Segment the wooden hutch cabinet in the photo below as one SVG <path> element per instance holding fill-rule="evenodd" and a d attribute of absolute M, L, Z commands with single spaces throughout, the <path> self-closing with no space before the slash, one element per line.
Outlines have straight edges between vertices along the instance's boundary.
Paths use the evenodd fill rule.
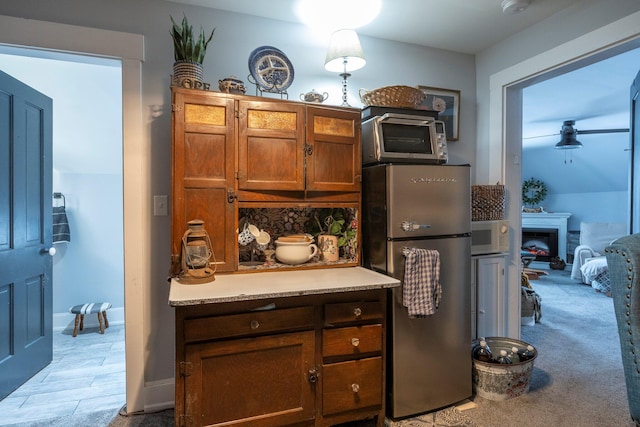
<path fill-rule="evenodd" d="M 237 237 L 239 209 L 246 208 L 279 209 L 309 207 L 340 207 L 352 209 L 359 214 L 361 178 L 360 117 L 359 110 L 288 101 L 172 87 L 173 129 L 172 208 L 172 260 L 175 267 L 180 255 L 182 236 L 190 219 L 202 219 L 211 238 L 218 272 L 238 271 L 238 248 Z M 359 265 L 358 259 L 346 265 Z M 314 267 L 307 264 L 301 268 Z"/>
<path fill-rule="evenodd" d="M 361 179 L 360 111 L 355 109 L 172 87 L 172 271 L 179 270 L 182 239 L 189 220 L 202 219 L 212 242 L 217 276 L 213 282 L 188 286 L 172 278 L 169 303 L 176 309 L 176 385 L 175 420 L 177 427 L 216 426 L 331 426 L 350 421 L 375 419 L 378 427 L 384 426 L 386 288 L 400 285 L 398 281 L 359 266 Z M 338 261 L 313 260 L 304 264 L 291 266 L 268 261 L 246 262 L 247 248 L 238 243 L 238 226 L 248 220 L 271 233 L 271 242 L 316 221 L 324 211 L 339 210 L 350 229 L 350 245 Z"/>

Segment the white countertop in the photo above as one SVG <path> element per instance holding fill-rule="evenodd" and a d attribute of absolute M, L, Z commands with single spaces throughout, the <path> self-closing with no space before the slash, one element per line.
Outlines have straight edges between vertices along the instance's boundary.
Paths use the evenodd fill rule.
<path fill-rule="evenodd" d="M 201 284 L 182 284 L 175 278 L 171 280 L 169 302 L 170 306 L 185 306 L 212 303 L 235 302 L 240 301 L 342 292 L 347 292 L 395 287 L 400 286 L 400 281 L 396 279 L 362 267 L 346 267 L 340 268 L 251 273 L 241 274 L 216 274 L 214 281 Z"/>

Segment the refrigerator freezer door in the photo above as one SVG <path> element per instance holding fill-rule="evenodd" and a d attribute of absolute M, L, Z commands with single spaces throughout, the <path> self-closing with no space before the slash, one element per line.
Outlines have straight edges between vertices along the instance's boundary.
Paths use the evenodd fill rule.
<path fill-rule="evenodd" d="M 387 412 L 391 418 L 401 418 L 438 409 L 471 397 L 472 393 L 471 362 L 470 275 L 470 236 L 453 238 L 429 239 L 414 241 L 389 242 L 389 253 L 393 255 L 392 269 L 387 274 L 401 280 L 404 276 L 404 263 L 402 249 L 406 247 L 433 249 L 439 252 L 441 261 L 440 276 L 442 295 L 439 307 L 435 314 L 426 318 L 410 319 L 402 302 L 402 288 L 395 288 L 389 302 L 390 314 L 388 322 L 387 399 Z"/>
<path fill-rule="evenodd" d="M 471 229 L 471 207 L 470 166 L 440 165 L 388 165 L 386 169 L 387 225 L 387 238 L 416 238 L 426 236 L 438 236 L 470 233 Z"/>

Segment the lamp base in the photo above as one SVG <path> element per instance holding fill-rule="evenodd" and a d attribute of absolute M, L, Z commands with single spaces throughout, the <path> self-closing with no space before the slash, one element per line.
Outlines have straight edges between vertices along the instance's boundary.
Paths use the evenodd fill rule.
<path fill-rule="evenodd" d="M 344 72 L 339 75 L 343 78 L 342 83 L 342 98 L 343 102 L 340 106 L 347 107 L 352 107 L 348 104 L 347 99 L 347 80 L 351 75 L 351 74 Z"/>

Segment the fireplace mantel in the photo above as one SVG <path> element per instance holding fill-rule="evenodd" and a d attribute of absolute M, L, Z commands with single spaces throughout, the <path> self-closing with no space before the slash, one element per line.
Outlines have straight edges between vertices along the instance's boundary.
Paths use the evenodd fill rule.
<path fill-rule="evenodd" d="M 522 229 L 531 228 L 543 228 L 558 229 L 558 251 L 559 257 L 566 261 L 567 257 L 567 224 L 568 218 L 572 215 L 569 213 L 522 213 Z"/>

